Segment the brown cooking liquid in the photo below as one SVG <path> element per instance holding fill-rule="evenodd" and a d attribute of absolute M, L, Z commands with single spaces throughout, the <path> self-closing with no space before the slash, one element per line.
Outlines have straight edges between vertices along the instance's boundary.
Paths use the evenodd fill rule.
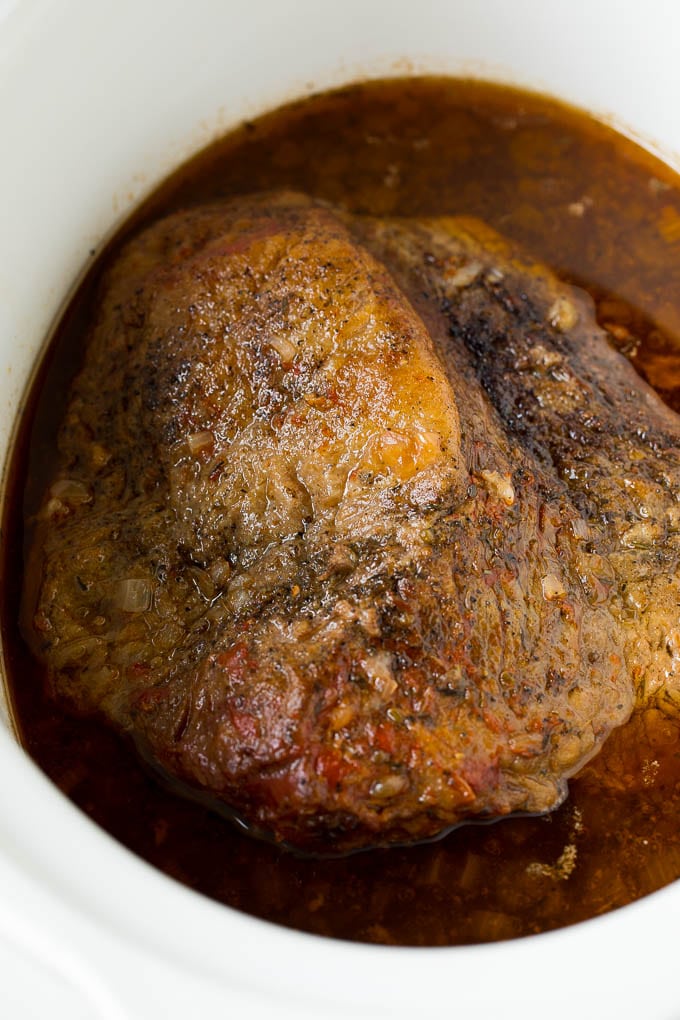
<path fill-rule="evenodd" d="M 99 258 L 65 314 L 33 392 L 16 449 L 4 522 L 2 618 L 15 718 L 26 749 L 69 798 L 131 850 L 176 879 L 228 905 L 284 925 L 334 937 L 392 944 L 445 945 L 504 939 L 570 924 L 625 904 L 680 877 L 680 722 L 653 710 L 643 713 L 612 737 L 599 757 L 572 783 L 569 800 L 551 816 L 464 827 L 436 844 L 363 853 L 340 860 L 303 860 L 240 834 L 225 820 L 162 789 L 140 765 L 128 745 L 98 722 L 70 717 L 44 696 L 43 676 L 20 640 L 17 623 L 22 570 L 22 534 L 44 485 L 69 378 L 77 368 L 97 278 L 124 238 L 150 219 L 187 204 L 266 188 L 293 187 L 363 213 L 407 215 L 474 214 L 523 244 L 563 276 L 586 287 L 596 299 L 599 321 L 670 404 L 680 411 L 680 179 L 650 155 L 584 115 L 538 96 L 478 83 L 441 79 L 413 79 L 360 85 L 304 100 L 240 128 L 185 166 L 154 194 Z"/>

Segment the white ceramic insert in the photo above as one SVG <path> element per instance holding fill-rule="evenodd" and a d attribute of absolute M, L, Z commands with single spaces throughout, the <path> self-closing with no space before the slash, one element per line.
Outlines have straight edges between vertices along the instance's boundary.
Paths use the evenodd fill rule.
<path fill-rule="evenodd" d="M 423 71 L 475 74 L 547 91 L 606 117 L 674 160 L 680 151 L 680 5 L 674 0 L 356 0 L 192 0 L 0 0 L 0 374 L 4 398 L 0 407 L 0 456 L 4 459 L 26 386 L 45 337 L 89 257 L 143 195 L 185 158 L 225 129 L 295 96 L 361 77 Z M 244 1015 L 250 1020 L 403 1017 L 605 1018 L 667 1020 L 680 1016 L 680 982 L 675 969 L 680 883 L 614 914 L 552 934 L 482 947 L 418 950 L 361 946 L 298 934 L 244 916 L 189 892 L 129 854 L 72 807 L 35 768 L 16 744 L 5 714 L 0 720 L 0 1014 L 11 1020 L 39 1017 L 140 1019 Z"/>

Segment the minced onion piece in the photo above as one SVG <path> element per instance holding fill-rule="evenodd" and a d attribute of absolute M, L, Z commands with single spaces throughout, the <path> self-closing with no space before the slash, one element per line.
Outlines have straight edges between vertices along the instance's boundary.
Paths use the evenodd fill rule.
<path fill-rule="evenodd" d="M 409 783 L 407 777 L 401 774 L 393 774 L 382 779 L 374 781 L 370 788 L 370 796 L 378 800 L 388 799 L 401 793 L 408 787 Z"/>
<path fill-rule="evenodd" d="M 512 506 L 515 501 L 515 494 L 514 489 L 510 480 L 510 475 L 503 475 L 496 471 L 483 470 L 478 472 L 478 474 L 488 491 L 500 498 L 507 506 Z"/>
<path fill-rule="evenodd" d="M 212 448 L 214 444 L 214 434 L 210 431 L 205 430 L 200 432 L 191 433 L 186 436 L 187 447 L 192 455 L 196 456 L 205 451 Z"/>
<path fill-rule="evenodd" d="M 210 564 L 208 571 L 213 583 L 219 590 L 228 582 L 232 572 L 231 564 L 225 559 L 217 559 Z"/>
<path fill-rule="evenodd" d="M 561 332 L 567 331 L 574 327 L 578 319 L 578 313 L 576 308 L 572 302 L 565 296 L 561 294 L 553 303 L 547 313 L 547 319 L 551 326 Z"/>
<path fill-rule="evenodd" d="M 59 479 L 51 485 L 50 490 L 51 497 L 69 506 L 77 506 L 91 501 L 91 495 L 87 487 L 82 483 L 76 480 L 70 479 Z"/>
<path fill-rule="evenodd" d="M 571 529 L 573 534 L 577 539 L 586 540 L 590 537 L 590 530 L 588 524 L 581 518 L 571 520 Z"/>
<path fill-rule="evenodd" d="M 394 678 L 392 664 L 392 654 L 386 651 L 374 653 L 363 658 L 361 664 L 373 686 L 384 698 L 389 699 L 399 686 Z"/>
<path fill-rule="evenodd" d="M 268 343 L 279 355 L 283 363 L 288 363 L 292 361 L 297 351 L 296 346 L 289 340 L 285 337 L 274 336 L 268 338 Z"/>
<path fill-rule="evenodd" d="M 566 596 L 566 590 L 562 582 L 556 575 L 551 573 L 544 576 L 541 581 L 544 598 L 548 601 L 552 601 L 556 599 Z"/>
<path fill-rule="evenodd" d="M 472 261 L 455 270 L 451 275 L 446 274 L 446 281 L 449 286 L 462 289 L 470 285 L 477 279 L 483 268 L 482 262 Z"/>
<path fill-rule="evenodd" d="M 490 284 L 493 285 L 500 283 L 504 278 L 505 274 L 499 267 L 491 267 L 485 275 L 485 281 Z"/>
<path fill-rule="evenodd" d="M 117 582 L 114 594 L 114 604 L 124 612 L 139 613 L 148 611 L 152 606 L 153 588 L 149 580 L 137 578 L 128 578 Z"/>

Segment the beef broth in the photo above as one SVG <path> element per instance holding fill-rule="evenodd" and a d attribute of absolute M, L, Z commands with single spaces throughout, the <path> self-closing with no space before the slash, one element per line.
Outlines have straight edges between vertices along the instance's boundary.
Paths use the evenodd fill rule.
<path fill-rule="evenodd" d="M 679 408 L 680 359 L 676 353 L 680 322 L 680 234 L 680 182 L 667 168 L 601 124 L 547 99 L 478 83 L 435 78 L 359 85 L 300 102 L 243 127 L 201 155 L 158 190 L 101 256 L 65 315 L 37 384 L 13 460 L 13 495 L 6 507 L 2 620 L 8 651 L 11 693 L 19 730 L 27 749 L 67 795 L 126 845 L 177 879 L 227 904 L 282 924 L 332 936 L 393 944 L 441 945 L 494 940 L 549 929 L 613 909 L 680 876 L 678 725 L 673 703 L 639 711 L 571 785 L 570 799 L 554 814 L 461 828 L 438 844 L 370 852 L 340 860 L 303 860 L 240 835 L 228 822 L 158 786 L 135 759 L 129 747 L 97 721 L 67 717 L 46 696 L 41 670 L 25 650 L 17 631 L 24 515 L 28 532 L 53 457 L 55 425 L 63 412 L 53 397 L 78 367 L 84 332 L 93 313 L 97 282 L 127 236 L 155 218 L 180 207 L 261 189 L 293 187 L 359 214 L 412 216 L 477 215 L 539 256 L 564 278 L 585 286 L 595 298 L 599 320 L 616 344 L 674 408 Z"/>

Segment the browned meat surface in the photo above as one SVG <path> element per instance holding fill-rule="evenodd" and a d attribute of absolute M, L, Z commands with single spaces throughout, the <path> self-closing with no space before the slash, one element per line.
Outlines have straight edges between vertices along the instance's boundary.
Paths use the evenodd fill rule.
<path fill-rule="evenodd" d="M 341 852 L 371 845 L 429 838 L 464 820 L 550 810 L 564 798 L 567 783 L 639 700 L 677 698 L 679 490 L 678 422 L 597 331 L 588 300 L 520 256 L 480 223 L 458 219 L 382 221 L 347 217 L 297 195 L 245 199 L 173 215 L 130 243 L 107 275 L 98 316 L 60 435 L 60 463 L 39 515 L 25 594 L 25 629 L 35 653 L 46 663 L 53 690 L 82 712 L 101 712 L 177 785 L 234 812 L 252 828 L 302 849 Z"/>

